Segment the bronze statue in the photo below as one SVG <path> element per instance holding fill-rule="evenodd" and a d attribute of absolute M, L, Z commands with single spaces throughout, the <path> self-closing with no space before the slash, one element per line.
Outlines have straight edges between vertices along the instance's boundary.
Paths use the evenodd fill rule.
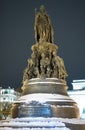
<path fill-rule="evenodd" d="M 67 73 L 65 68 L 63 59 L 58 56 L 57 57 L 58 46 L 53 43 L 53 30 L 50 18 L 49 17 L 45 10 L 44 6 L 42 5 L 40 8 L 40 12 L 38 12 L 35 16 L 35 24 L 34 28 L 35 30 L 35 34 L 36 44 L 33 45 L 31 49 L 32 49 L 32 54 L 30 59 L 28 59 L 28 65 L 25 70 L 24 73 L 23 77 L 23 81 L 27 80 L 28 78 L 28 80 L 32 78 L 54 78 L 65 79 L 67 77 Z"/>
<path fill-rule="evenodd" d="M 44 6 L 42 5 L 40 8 L 40 12 L 38 12 L 35 16 L 35 24 L 34 28 L 35 32 L 35 38 L 37 42 L 39 42 L 43 40 L 44 41 L 48 42 L 53 43 L 53 30 L 51 22 L 49 17 L 45 10 Z"/>

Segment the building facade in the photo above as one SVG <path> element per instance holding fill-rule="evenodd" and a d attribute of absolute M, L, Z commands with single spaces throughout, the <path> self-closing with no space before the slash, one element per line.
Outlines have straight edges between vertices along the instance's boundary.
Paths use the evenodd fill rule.
<path fill-rule="evenodd" d="M 10 102 L 10 103 L 14 102 L 20 97 L 20 93 L 16 92 L 13 88 L 7 87 L 9 88 L 2 88 L 1 86 L 0 91 L 0 102 Z"/>
<path fill-rule="evenodd" d="M 80 110 L 80 118 L 81 118 L 85 119 L 85 79 L 83 80 L 84 79 L 80 80 L 73 80 L 72 84 L 73 88 L 73 90 L 69 90 L 68 93 L 71 98 L 77 103 Z"/>
<path fill-rule="evenodd" d="M 9 115 L 10 113 L 9 112 L 13 103 L 16 101 L 17 101 L 21 94 L 18 92 L 16 92 L 13 88 L 7 87 L 9 88 L 4 88 L 0 87 L 0 119 L 6 119 Z"/>

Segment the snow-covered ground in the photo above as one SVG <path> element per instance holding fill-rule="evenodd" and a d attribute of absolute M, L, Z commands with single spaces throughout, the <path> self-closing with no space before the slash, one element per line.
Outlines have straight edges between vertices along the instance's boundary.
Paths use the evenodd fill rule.
<path fill-rule="evenodd" d="M 34 118 L 31 117 L 27 118 L 19 118 L 13 119 L 2 121 L 0 123 L 0 130 L 71 130 L 64 125 L 66 124 L 60 121 L 56 118 L 46 118 L 40 117 Z"/>
<path fill-rule="evenodd" d="M 3 121 L 0 122 L 0 130 L 71 130 L 71 129 L 66 127 L 65 123 L 73 124 L 78 125 L 84 125 L 84 129 L 85 127 L 85 120 L 75 119 L 71 118 L 73 119 L 63 118 L 49 118 L 37 117 L 33 118 L 35 117 L 31 118 L 33 117 L 30 117 L 26 118 L 20 118 L 10 119 Z"/>
<path fill-rule="evenodd" d="M 13 128 L 15 129 L 11 128 L 5 127 L 7 128 L 0 128 L 0 130 L 71 130 L 71 129 L 64 127 L 66 128 Z"/>

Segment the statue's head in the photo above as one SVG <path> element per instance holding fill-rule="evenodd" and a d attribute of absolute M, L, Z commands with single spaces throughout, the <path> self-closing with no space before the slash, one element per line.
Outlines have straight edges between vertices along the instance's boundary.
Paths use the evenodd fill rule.
<path fill-rule="evenodd" d="M 44 5 L 41 5 L 40 8 L 40 12 L 43 13 L 45 12 L 45 8 Z"/>

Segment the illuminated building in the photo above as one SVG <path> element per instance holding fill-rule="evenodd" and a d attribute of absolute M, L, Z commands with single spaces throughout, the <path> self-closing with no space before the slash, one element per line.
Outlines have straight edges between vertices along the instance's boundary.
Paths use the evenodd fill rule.
<path fill-rule="evenodd" d="M 80 80 L 73 80 L 72 84 L 73 88 L 73 90 L 68 91 L 69 96 L 75 101 L 76 101 L 80 110 L 80 117 L 85 119 L 85 79 L 83 80 L 84 79 Z"/>
<path fill-rule="evenodd" d="M 20 93 L 15 91 L 13 88 L 7 87 L 9 88 L 4 88 L 0 87 L 0 119 L 6 119 L 9 115 L 9 111 L 13 103 L 17 100 L 18 100 L 19 96 L 20 98 Z"/>
<path fill-rule="evenodd" d="M 7 87 L 9 88 L 2 88 L 1 86 L 0 91 L 0 102 L 10 102 L 10 103 L 15 101 L 19 98 L 20 94 L 21 93 L 16 92 L 13 88 Z"/>

